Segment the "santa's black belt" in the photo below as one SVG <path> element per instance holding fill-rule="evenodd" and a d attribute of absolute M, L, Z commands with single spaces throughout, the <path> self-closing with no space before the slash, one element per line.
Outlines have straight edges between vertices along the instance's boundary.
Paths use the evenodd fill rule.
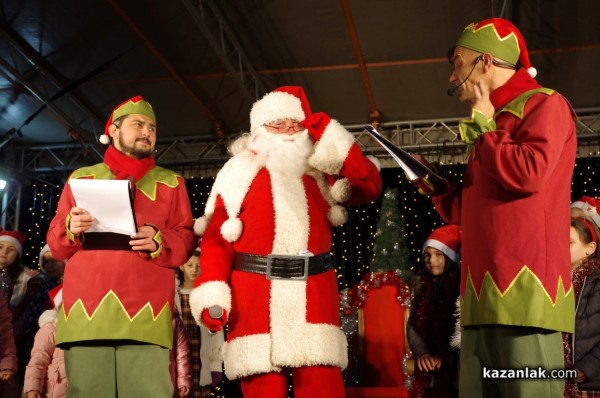
<path fill-rule="evenodd" d="M 265 256 L 243 253 L 236 253 L 234 270 L 266 275 L 267 279 L 281 279 L 306 280 L 308 276 L 319 274 L 333 269 L 331 255 L 328 253 L 312 256 L 296 255 L 278 255 L 272 254 Z"/>

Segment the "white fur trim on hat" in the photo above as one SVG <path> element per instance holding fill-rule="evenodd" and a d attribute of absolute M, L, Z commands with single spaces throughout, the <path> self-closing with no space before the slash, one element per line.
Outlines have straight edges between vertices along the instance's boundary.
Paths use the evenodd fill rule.
<path fill-rule="evenodd" d="M 260 100 L 254 103 L 250 113 L 250 117 L 251 131 L 253 131 L 258 127 L 274 121 L 285 119 L 290 119 L 300 121 L 304 121 L 306 117 L 302 108 L 301 102 L 299 98 L 289 93 L 276 91 L 267 94 Z"/>
<path fill-rule="evenodd" d="M 110 139 L 109 135 L 105 134 L 102 134 L 99 138 L 100 143 L 105 144 L 103 145 L 108 145 L 110 143 Z"/>
<path fill-rule="evenodd" d="M 44 265 L 44 261 L 43 257 L 46 252 L 50 252 L 50 249 L 48 244 L 45 244 L 43 248 L 41 250 L 39 255 L 38 264 L 40 269 L 44 272 L 45 272 Z"/>
<path fill-rule="evenodd" d="M 0 235 L 0 241 L 5 241 L 11 243 L 15 246 L 20 258 L 22 255 L 22 246 L 20 242 L 16 239 L 11 236 L 5 235 Z"/>
<path fill-rule="evenodd" d="M 592 219 L 596 225 L 596 226 L 600 228 L 600 216 L 597 211 L 596 207 L 584 201 L 579 200 L 572 203 L 570 207 L 573 208 L 578 208 L 583 211 L 584 215 Z"/>
<path fill-rule="evenodd" d="M 533 67 L 529 67 L 528 69 L 527 67 L 527 71 L 532 78 L 535 78 L 537 75 L 537 69 Z"/>
<path fill-rule="evenodd" d="M 345 202 L 350 199 L 352 192 L 352 187 L 350 181 L 346 178 L 342 178 L 335 181 L 331 188 L 331 193 L 332 197 L 336 202 L 341 203 Z"/>
<path fill-rule="evenodd" d="M 205 216 L 200 216 L 194 223 L 194 231 L 196 235 L 201 236 L 203 235 L 206 230 L 208 223 L 207 217 Z"/>
<path fill-rule="evenodd" d="M 227 311 L 228 317 L 231 310 L 231 289 L 224 281 L 209 281 L 202 284 L 192 290 L 189 298 L 190 306 L 192 314 L 197 323 L 202 324 L 200 319 L 201 311 L 215 305 L 220 307 Z"/>
<path fill-rule="evenodd" d="M 434 239 L 429 239 L 424 242 L 423 249 L 424 251 L 426 247 L 431 247 L 440 251 L 449 257 L 453 261 L 456 263 L 460 263 L 460 254 L 455 251 L 448 246 L 444 243 L 438 240 Z"/>
<path fill-rule="evenodd" d="M 342 206 L 338 205 L 334 205 L 329 209 L 328 214 L 328 219 L 333 227 L 337 227 L 342 225 L 346 222 L 348 218 L 348 214 L 346 208 Z"/>

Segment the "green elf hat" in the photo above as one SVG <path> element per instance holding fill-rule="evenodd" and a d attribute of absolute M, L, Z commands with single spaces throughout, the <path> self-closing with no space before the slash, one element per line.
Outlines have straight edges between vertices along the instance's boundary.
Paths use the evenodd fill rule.
<path fill-rule="evenodd" d="M 106 124 L 104 134 L 99 139 L 100 143 L 107 145 L 110 143 L 109 128 L 113 121 L 123 116 L 131 114 L 141 114 L 146 116 L 153 120 L 156 124 L 156 117 L 151 105 L 140 96 L 136 96 L 131 98 L 114 108 Z"/>
<path fill-rule="evenodd" d="M 464 47 L 482 53 L 488 53 L 504 61 L 516 66 L 518 60 L 526 69 L 533 78 L 537 75 L 537 70 L 531 66 L 528 53 L 524 39 L 518 29 L 510 21 L 500 18 L 490 18 L 477 23 L 471 23 L 463 31 L 456 44 L 458 46 Z"/>

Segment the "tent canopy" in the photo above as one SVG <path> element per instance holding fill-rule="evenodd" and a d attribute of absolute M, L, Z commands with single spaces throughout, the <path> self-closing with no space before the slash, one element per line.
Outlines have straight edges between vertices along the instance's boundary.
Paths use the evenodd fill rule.
<path fill-rule="evenodd" d="M 600 73 L 600 33 L 597 18 L 600 13 L 600 2 L 593 0 L 570 2 L 555 0 L 533 0 L 523 1 L 427 0 L 416 2 L 393 0 L 307 0 L 303 1 L 271 0 L 85 0 L 4 0 L 0 6 L 0 152 L 6 157 L 15 148 L 62 144 L 93 145 L 100 153 L 103 147 L 96 142 L 113 107 L 131 96 L 141 95 L 151 102 L 157 114 L 159 140 L 173 141 L 180 137 L 194 137 L 211 141 L 248 130 L 251 104 L 264 94 L 281 85 L 300 85 L 305 88 L 313 111 L 325 111 L 344 125 L 360 125 L 374 121 L 385 122 L 456 117 L 467 115 L 469 107 L 446 95 L 450 70 L 446 56 L 463 27 L 471 22 L 500 15 L 514 22 L 525 36 L 533 65 L 538 69 L 538 82 L 562 92 L 576 109 L 600 107 Z"/>

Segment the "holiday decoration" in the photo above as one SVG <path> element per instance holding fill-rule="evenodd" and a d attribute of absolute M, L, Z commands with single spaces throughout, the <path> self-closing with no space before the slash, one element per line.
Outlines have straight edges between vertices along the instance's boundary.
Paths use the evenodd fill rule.
<path fill-rule="evenodd" d="M 409 255 L 408 249 L 406 244 L 404 228 L 404 218 L 399 209 L 398 202 L 398 190 L 395 188 L 391 188 L 384 191 L 377 229 L 375 235 L 374 254 L 370 266 L 371 272 L 399 270 L 400 276 L 406 279 L 411 275 Z"/>

